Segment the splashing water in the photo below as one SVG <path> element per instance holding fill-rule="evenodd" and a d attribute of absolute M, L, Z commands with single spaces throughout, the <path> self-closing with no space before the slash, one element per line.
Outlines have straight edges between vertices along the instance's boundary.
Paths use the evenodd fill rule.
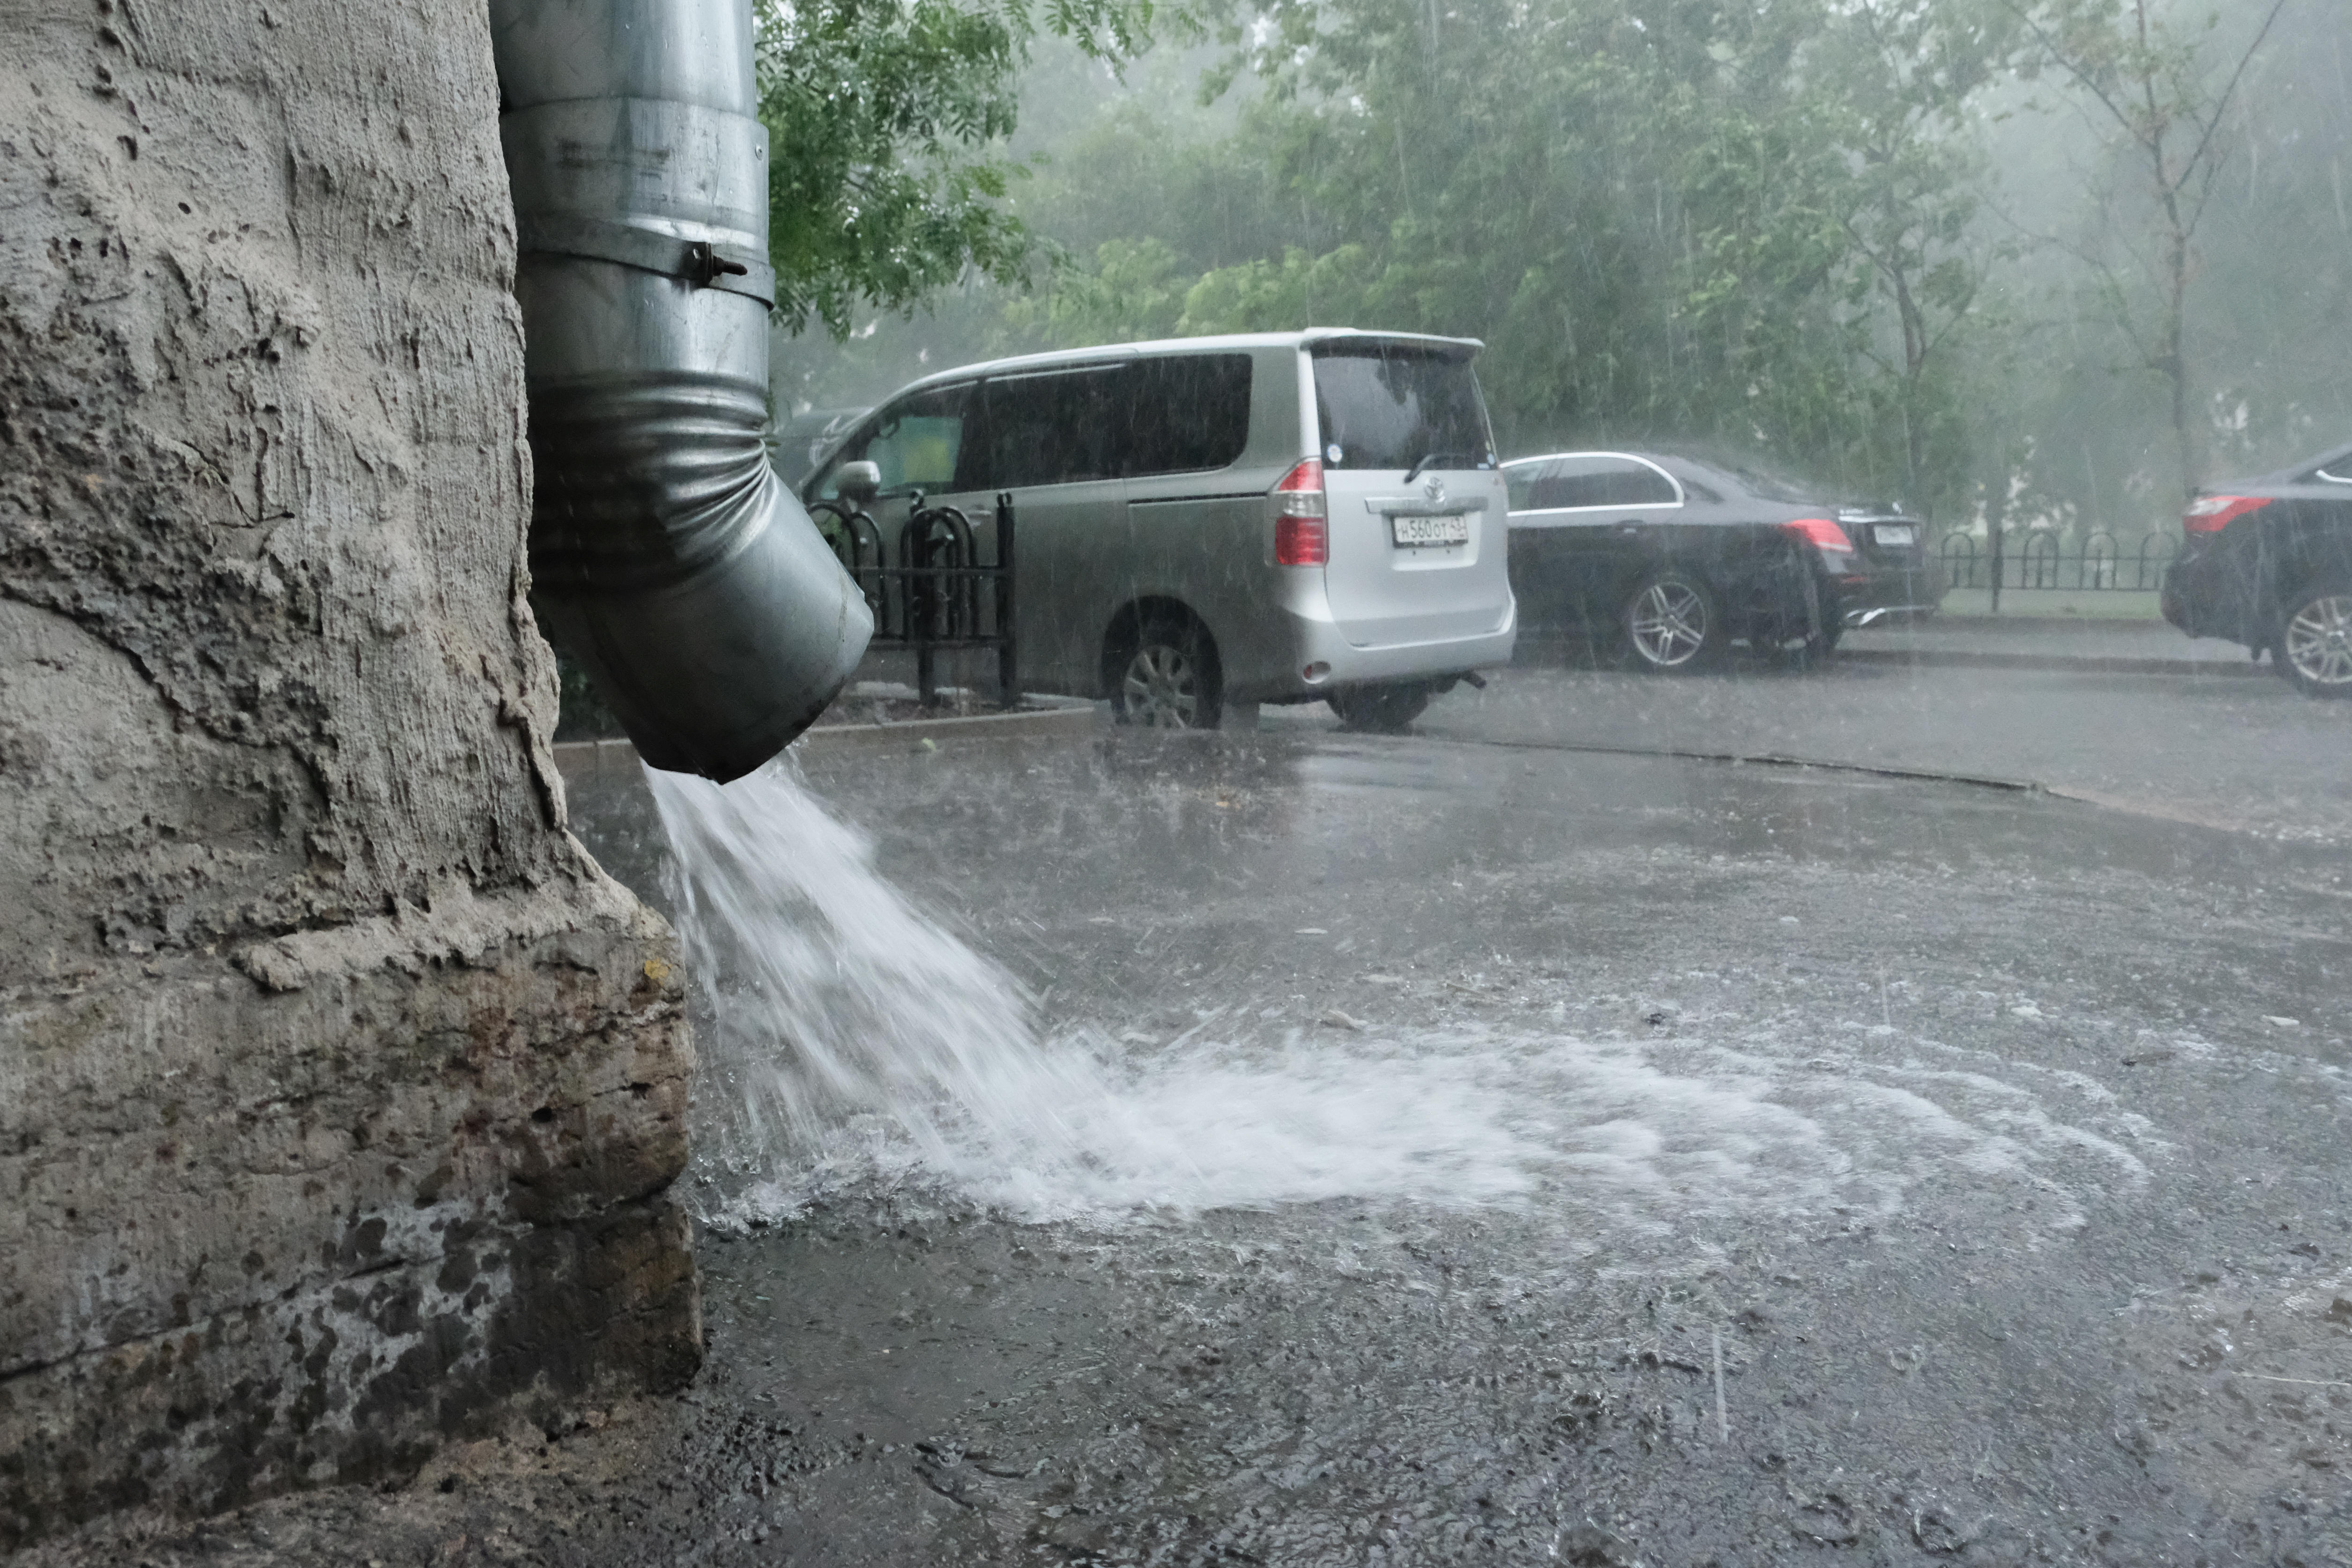
<path fill-rule="evenodd" d="M 1985 1074 L 1826 1053 L 1813 1028 L 1688 1040 L 1583 1040 L 1528 1028 L 1461 1025 L 1409 1038 L 1269 1026 L 1239 997 L 1172 1040 L 1129 1050 L 1098 1028 L 1041 1036 L 1034 1000 L 1017 981 L 926 915 L 875 873 L 867 838 L 831 816 L 782 761 L 723 789 L 690 776 L 648 773 L 673 854 L 664 873 L 701 1006 L 698 1152 L 708 1219 L 724 1225 L 789 1216 L 824 1193 L 874 1185 L 926 1187 L 1024 1219 L 1074 1219 L 1092 1224 L 1349 1197 L 1454 1206 L 1537 1205 L 1626 1233 L 1664 1234 L 1695 1216 L 1844 1208 L 1887 1214 L 1942 1162 L 2049 1194 L 2137 1185 L 2147 1169 L 2130 1149 L 2145 1129 L 2084 1130 L 2052 1113 L 2045 1096 Z M 2075 1113 L 2106 1124 L 2095 1092 Z"/>
<path fill-rule="evenodd" d="M 1142 1072 L 1121 1065 L 1099 1031 L 1042 1039 L 1024 988 L 913 906 L 873 872 L 868 840 L 829 815 L 782 761 L 724 789 L 691 776 L 647 771 L 673 856 L 664 871 L 679 935 L 700 989 L 700 1172 L 722 1197 L 716 1220 L 788 1211 L 817 1192 L 877 1177 L 939 1183 L 1029 1218 L 1250 1205 L 1357 1194 L 1408 1193 L 1475 1202 L 1524 1188 L 1514 1140 L 1497 1136 L 1478 1085 L 1427 1061 L 1391 1061 L 1385 1071 L 1296 1051 L 1252 1063 L 1210 1045 Z"/>
<path fill-rule="evenodd" d="M 1049 1060 L 1037 1047 L 1031 997 L 1013 979 L 919 912 L 873 872 L 868 841 L 828 814 L 780 761 L 724 789 L 690 775 L 646 770 L 674 853 L 664 872 L 690 971 L 701 979 L 703 1078 L 729 1091 L 709 1098 L 718 1119 L 716 1160 L 725 1169 L 769 1175 L 780 1151 L 821 1149 L 842 1127 L 865 1117 L 887 1116 L 927 1160 L 947 1166 L 973 1122 L 1050 1147 L 1068 1143 L 1053 1106 L 1091 1090 L 1081 1062 Z"/>

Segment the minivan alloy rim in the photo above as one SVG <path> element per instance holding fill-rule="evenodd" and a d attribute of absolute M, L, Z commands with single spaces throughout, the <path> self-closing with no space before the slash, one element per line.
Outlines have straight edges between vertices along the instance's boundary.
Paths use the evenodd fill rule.
<path fill-rule="evenodd" d="M 1137 650 L 1121 683 L 1124 703 L 1130 722 L 1149 727 L 1193 727 L 1198 715 L 1198 679 L 1195 670 L 1181 650 L 1164 644 L 1153 644 Z"/>
<path fill-rule="evenodd" d="M 2317 598 L 2305 605 L 2288 621 L 2284 639 L 2286 656 L 2296 672 L 2310 683 L 2327 685 L 2352 685 L 2352 593 L 2337 593 Z"/>
<path fill-rule="evenodd" d="M 1652 584 L 1636 598 L 1629 622 L 1630 634 L 1643 656 L 1654 664 L 1668 667 L 1683 664 L 1696 655 L 1706 638 L 1706 610 L 1700 593 L 1685 583 L 1669 580 Z"/>

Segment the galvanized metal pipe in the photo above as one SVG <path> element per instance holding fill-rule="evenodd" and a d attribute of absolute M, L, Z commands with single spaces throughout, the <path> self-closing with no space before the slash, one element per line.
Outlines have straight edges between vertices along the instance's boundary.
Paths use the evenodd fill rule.
<path fill-rule="evenodd" d="M 516 212 L 535 498 L 530 549 L 534 609 L 553 637 L 581 663 L 649 765 L 727 780 L 757 768 L 807 727 L 850 676 L 873 630 L 861 593 L 767 460 L 769 261 L 767 135 L 755 115 L 751 0 L 488 0 L 502 102 L 501 132 Z"/>

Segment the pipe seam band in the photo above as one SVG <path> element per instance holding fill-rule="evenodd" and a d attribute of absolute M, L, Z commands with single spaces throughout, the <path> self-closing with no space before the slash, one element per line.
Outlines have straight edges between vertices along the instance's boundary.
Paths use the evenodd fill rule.
<path fill-rule="evenodd" d="M 750 297 L 772 310 L 775 294 L 775 275 L 772 262 L 745 246 L 709 241 L 698 241 L 626 223 L 563 213 L 542 213 L 517 215 L 519 251 L 524 255 L 551 255 L 609 262 Z"/>
<path fill-rule="evenodd" d="M 667 99 L 612 97 L 547 102 L 503 114 L 499 131 L 509 168 L 520 252 L 605 261 L 757 298 L 772 308 L 775 274 L 767 253 L 768 131 L 754 117 Z"/>

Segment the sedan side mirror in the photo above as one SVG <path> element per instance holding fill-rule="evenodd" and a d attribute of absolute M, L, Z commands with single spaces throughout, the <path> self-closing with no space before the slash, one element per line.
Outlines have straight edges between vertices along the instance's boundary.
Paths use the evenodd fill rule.
<path fill-rule="evenodd" d="M 835 474 L 835 486 L 837 495 L 863 508 L 876 498 L 881 486 L 881 474 L 878 465 L 871 461 L 859 460 L 845 463 Z"/>

